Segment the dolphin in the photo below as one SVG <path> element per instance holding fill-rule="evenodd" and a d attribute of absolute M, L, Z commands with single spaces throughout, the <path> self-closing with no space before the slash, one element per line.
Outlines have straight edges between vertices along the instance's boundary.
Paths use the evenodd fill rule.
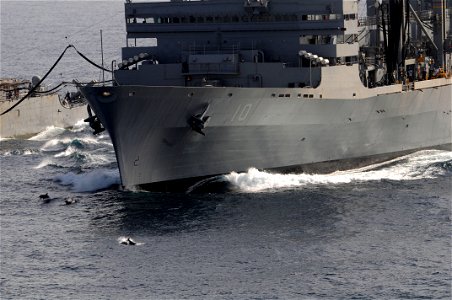
<path fill-rule="evenodd" d="M 121 241 L 121 244 L 126 245 L 135 245 L 137 244 L 134 240 L 129 237 L 125 240 Z"/>
<path fill-rule="evenodd" d="M 49 199 L 50 198 L 48 194 L 48 193 L 44 194 L 39 195 L 39 198 L 42 199 Z"/>

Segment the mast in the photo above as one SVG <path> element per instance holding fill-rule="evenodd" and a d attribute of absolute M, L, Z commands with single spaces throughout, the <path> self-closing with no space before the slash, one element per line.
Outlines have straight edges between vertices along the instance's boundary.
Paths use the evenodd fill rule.
<path fill-rule="evenodd" d="M 436 45 L 438 46 L 437 51 L 437 64 L 445 68 L 446 57 L 444 49 L 444 45 L 446 30 L 446 5 L 445 0 L 432 0 L 433 18 L 434 22 L 433 23 L 434 40 Z"/>
<path fill-rule="evenodd" d="M 389 83 L 393 83 L 396 81 L 398 69 L 403 63 L 404 33 L 403 0 L 393 0 L 382 6 L 382 21 L 384 41 L 386 61 L 387 65 L 387 71 Z M 383 7 L 387 8 L 386 14 L 388 18 L 387 41 L 386 40 L 386 31 L 384 11 Z"/>

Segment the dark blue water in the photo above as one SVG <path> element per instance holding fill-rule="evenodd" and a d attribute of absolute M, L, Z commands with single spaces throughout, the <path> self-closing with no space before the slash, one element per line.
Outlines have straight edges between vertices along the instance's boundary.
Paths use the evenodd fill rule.
<path fill-rule="evenodd" d="M 82 122 L 70 130 L 51 128 L 27 140 L 0 140 L 0 299 L 355 299 L 451 299 L 451 234 L 452 152 L 432 150 L 415 153 L 386 163 L 359 169 L 323 175 L 294 174 L 290 175 L 271 174 L 253 169 L 241 174 L 232 173 L 220 178 L 235 187 L 234 192 L 200 193 L 154 193 L 120 190 L 118 173 L 112 146 L 107 134 L 95 137 Z M 95 57 L 98 49 L 83 39 L 82 32 L 94 40 L 99 31 L 122 32 L 122 2 L 7 2 L 1 1 L 2 76 L 17 76 L 44 73 L 61 52 L 49 45 L 64 46 L 64 35 L 78 40 L 84 50 Z M 100 76 L 96 71 L 84 72 L 83 61 L 77 61 L 77 70 L 70 59 L 51 80 Z M 120 244 L 127 236 L 139 243 L 133 247 Z M 22 25 L 25 17 L 33 20 L 34 28 Z M 18 53 L 31 53 L 21 60 L 11 61 Z M 23 31 L 20 48 L 13 35 Z M 44 202 L 38 196 L 46 193 L 52 198 Z M 119 39 L 115 46 L 124 40 L 116 35 L 109 40 Z M 113 56 L 118 49 L 106 47 Z M 68 198 L 76 203 L 66 205 Z M 89 4 L 92 10 L 83 9 Z"/>
<path fill-rule="evenodd" d="M 323 175 L 279 175 L 251 170 L 247 173 L 229 175 L 224 178 L 237 188 L 236 192 L 201 194 L 152 193 L 117 190 L 119 179 L 112 147 L 106 135 L 95 139 L 83 124 L 72 130 L 50 129 L 30 140 L 2 140 L 0 149 L 1 167 L 1 299 L 73 299 L 174 298 L 235 299 L 376 298 L 449 299 L 451 295 L 450 222 L 452 170 L 452 153 L 443 151 L 424 151 L 400 158 L 386 165 L 376 165 L 363 169 Z M 119 244 L 124 237 L 131 237 L 140 245 L 128 246 Z M 39 200 L 38 195 L 48 193 L 52 198 L 48 201 Z M 65 205 L 65 199 L 77 200 L 75 204 Z"/>

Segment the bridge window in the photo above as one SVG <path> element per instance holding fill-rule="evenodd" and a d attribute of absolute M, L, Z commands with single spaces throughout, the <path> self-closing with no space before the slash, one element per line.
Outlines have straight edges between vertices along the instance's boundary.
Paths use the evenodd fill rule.
<path fill-rule="evenodd" d="M 208 23 L 251 22 L 286 22 L 309 21 L 324 21 L 340 19 L 342 16 L 338 14 L 308 14 L 298 15 L 293 13 L 291 14 L 263 15 L 239 15 L 207 16 L 185 16 L 173 17 L 169 16 L 165 17 L 160 16 L 148 17 L 142 17 L 138 18 L 133 15 L 126 16 L 126 23 L 149 23 L 162 24 L 185 23 Z M 348 21 L 356 19 L 356 15 L 354 14 L 345 15 Z"/>

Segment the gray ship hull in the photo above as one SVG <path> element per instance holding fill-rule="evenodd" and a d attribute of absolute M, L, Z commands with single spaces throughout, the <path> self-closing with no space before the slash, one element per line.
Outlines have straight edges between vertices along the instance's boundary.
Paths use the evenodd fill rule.
<path fill-rule="evenodd" d="M 303 89 L 245 88 L 120 86 L 114 87 L 81 87 L 82 92 L 110 135 L 115 148 L 123 186 L 127 187 L 227 173 L 234 171 L 245 171 L 249 168 L 272 169 L 344 160 L 351 161 L 365 157 L 384 156 L 394 153 L 451 144 L 452 102 L 452 85 L 444 85 L 396 93 L 378 94 L 358 99 L 330 98 L 305 98 Z M 188 123 L 191 116 L 203 113 L 208 105 L 205 115 L 211 119 L 203 131 L 205 136 L 193 130 Z"/>
<path fill-rule="evenodd" d="M 87 112 L 86 105 L 83 105 L 71 108 L 66 108 L 61 105 L 59 97 L 56 93 L 51 95 L 30 97 L 10 112 L 0 117 L 0 138 L 27 137 L 40 132 L 50 126 L 54 126 L 64 128 L 72 127 L 77 122 L 82 120 L 88 116 Z M 18 102 L 9 100 L 0 101 L 0 110 L 2 113 Z"/>

